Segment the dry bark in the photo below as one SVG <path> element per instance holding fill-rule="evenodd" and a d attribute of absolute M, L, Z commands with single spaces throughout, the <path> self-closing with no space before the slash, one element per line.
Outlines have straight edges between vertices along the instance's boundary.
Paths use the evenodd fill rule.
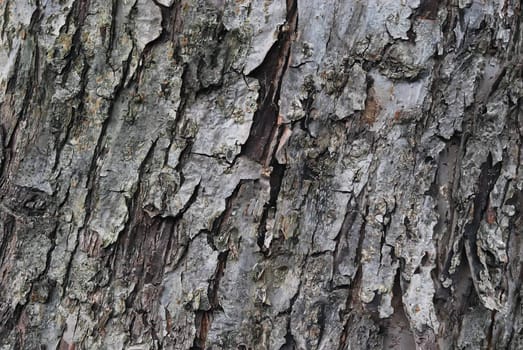
<path fill-rule="evenodd" d="M 522 279 L 523 136 L 523 36 L 521 2 L 514 0 L 335 0 L 0 0 L 0 349 L 523 349 Z"/>

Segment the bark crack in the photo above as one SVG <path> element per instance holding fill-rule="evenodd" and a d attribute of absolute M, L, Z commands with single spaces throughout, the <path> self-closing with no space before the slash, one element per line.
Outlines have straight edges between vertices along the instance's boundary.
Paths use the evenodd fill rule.
<path fill-rule="evenodd" d="M 250 158 L 263 164 L 270 163 L 270 146 L 274 137 L 277 136 L 277 130 L 279 126 L 279 102 L 281 86 L 290 58 L 291 47 L 297 28 L 298 19 L 297 0 L 287 0 L 287 7 L 286 24 L 280 28 L 278 39 L 271 48 L 260 66 L 253 70 L 249 75 L 259 80 L 260 84 L 260 95 L 258 103 L 258 107 L 254 115 L 249 137 L 242 147 L 242 153 Z"/>
<path fill-rule="evenodd" d="M 487 161 L 482 164 L 479 178 L 477 191 L 473 205 L 473 217 L 472 222 L 468 223 L 464 228 L 464 240 L 465 250 L 475 288 L 479 297 L 484 296 L 485 292 L 491 292 L 483 290 L 480 285 L 485 276 L 483 276 L 484 267 L 478 255 L 477 238 L 477 232 L 480 226 L 481 221 L 485 215 L 489 205 L 489 196 L 496 182 L 500 175 L 502 163 L 493 164 L 492 154 L 490 152 L 487 157 Z M 491 310 L 494 305 L 484 305 Z"/>

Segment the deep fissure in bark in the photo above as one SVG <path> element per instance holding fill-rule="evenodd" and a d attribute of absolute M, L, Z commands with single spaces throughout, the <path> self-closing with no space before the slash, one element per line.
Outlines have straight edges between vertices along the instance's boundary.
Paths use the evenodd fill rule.
<path fill-rule="evenodd" d="M 297 29 L 298 20 L 297 13 L 297 0 L 287 0 L 287 11 L 285 24 L 281 27 L 277 40 L 266 55 L 260 66 L 250 73 L 250 76 L 254 77 L 260 81 L 260 95 L 257 110 L 254 115 L 249 137 L 242 148 L 242 153 L 256 161 L 263 163 L 271 156 L 268 154 L 272 139 L 278 130 L 279 107 L 279 103 L 282 80 L 288 65 L 290 53 L 293 37 Z"/>

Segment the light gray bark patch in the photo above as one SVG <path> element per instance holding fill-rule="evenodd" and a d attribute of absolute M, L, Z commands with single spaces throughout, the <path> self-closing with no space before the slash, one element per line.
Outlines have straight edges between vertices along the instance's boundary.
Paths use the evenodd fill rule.
<path fill-rule="evenodd" d="M 135 30 L 134 35 L 137 47 L 140 53 L 144 49 L 147 44 L 158 38 L 162 31 L 161 21 L 162 19 L 160 8 L 154 4 L 153 0 L 136 0 L 132 14 L 132 17 L 134 21 L 134 26 Z"/>
<path fill-rule="evenodd" d="M 194 103 L 186 112 L 187 117 L 194 121 L 194 124 L 198 131 L 191 149 L 192 152 L 222 158 L 229 162 L 233 161 L 240 152 L 242 146 L 248 138 L 256 108 L 256 101 L 258 97 L 258 85 L 256 80 L 249 79 L 246 81 L 238 80 L 235 84 L 227 88 L 225 92 L 214 93 Z"/>

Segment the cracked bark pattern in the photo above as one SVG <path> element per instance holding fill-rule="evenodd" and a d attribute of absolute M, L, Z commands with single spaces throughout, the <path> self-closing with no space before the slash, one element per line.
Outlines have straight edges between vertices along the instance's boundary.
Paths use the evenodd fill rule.
<path fill-rule="evenodd" d="M 0 0 L 0 349 L 522 349 L 523 343 L 522 279 L 523 136 L 523 26 L 519 0 L 405 0 L 401 1 L 311 0 Z"/>

